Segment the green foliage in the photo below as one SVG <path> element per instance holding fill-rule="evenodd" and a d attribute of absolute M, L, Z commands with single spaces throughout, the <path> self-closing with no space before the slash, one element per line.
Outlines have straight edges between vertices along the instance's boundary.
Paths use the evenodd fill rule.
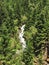
<path fill-rule="evenodd" d="M 39 65 L 42 64 L 42 57 L 41 59 L 42 55 L 42 50 L 45 42 L 48 41 L 49 43 L 49 0 L 39 0 L 41 1 L 37 0 L 0 0 L 0 59 L 1 65 L 34 65 L 34 59 L 35 61 L 37 60 L 33 58 L 38 58 Z M 22 48 L 21 44 L 20 43 L 18 37 L 19 27 L 22 27 L 20 26 L 24 24 L 26 24 L 25 28 L 24 37 L 26 41 L 26 42 L 27 47 L 22 54 L 21 52 L 18 56 L 16 53 L 17 50 L 21 50 Z"/>

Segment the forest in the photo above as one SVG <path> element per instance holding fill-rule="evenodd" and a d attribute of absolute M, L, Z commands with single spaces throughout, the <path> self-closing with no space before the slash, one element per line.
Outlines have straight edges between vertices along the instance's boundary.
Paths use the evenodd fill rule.
<path fill-rule="evenodd" d="M 49 0 L 0 0 L 0 65 L 48 65 L 49 63 L 49 50 L 47 51 L 46 49 L 48 48 L 49 49 L 48 45 L 49 47 Z"/>

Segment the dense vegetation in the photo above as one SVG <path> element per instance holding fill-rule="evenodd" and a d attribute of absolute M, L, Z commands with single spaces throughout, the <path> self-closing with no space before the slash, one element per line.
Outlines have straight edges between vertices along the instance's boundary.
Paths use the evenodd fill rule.
<path fill-rule="evenodd" d="M 38 64 L 36 65 L 42 65 L 42 57 L 43 53 L 42 51 L 44 47 L 45 42 L 48 41 L 49 43 L 49 0 L 0 0 L 0 65 L 34 65 L 34 62 L 38 62 Z M 19 29 L 23 24 L 27 25 L 25 26 L 24 37 L 25 38 L 27 47 L 24 51 L 25 52 L 23 52 L 18 55 L 16 54 L 16 50 L 21 49 L 22 47 L 19 40 L 18 35 L 19 35 L 18 33 Z"/>

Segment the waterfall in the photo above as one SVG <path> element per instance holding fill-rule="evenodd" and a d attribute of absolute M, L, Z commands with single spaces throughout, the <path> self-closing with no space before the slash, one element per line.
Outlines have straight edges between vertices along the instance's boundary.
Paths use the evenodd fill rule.
<path fill-rule="evenodd" d="M 15 52 L 19 54 L 20 52 L 25 50 L 26 46 L 26 42 L 23 36 L 24 36 L 24 32 L 25 24 L 21 26 L 19 33 L 19 39 L 22 46 L 22 50 L 18 50 Z"/>
<path fill-rule="evenodd" d="M 23 36 L 24 36 L 24 32 L 25 24 L 23 25 L 22 26 L 20 30 L 22 31 L 19 32 L 19 36 L 20 42 L 22 45 L 22 49 L 23 51 L 26 47 L 26 42 Z"/>

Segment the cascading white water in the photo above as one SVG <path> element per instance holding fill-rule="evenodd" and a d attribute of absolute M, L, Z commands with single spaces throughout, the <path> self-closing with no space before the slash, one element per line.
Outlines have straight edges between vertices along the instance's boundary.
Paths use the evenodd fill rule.
<path fill-rule="evenodd" d="M 20 28 L 19 35 L 19 39 L 22 46 L 22 50 L 18 50 L 16 52 L 18 55 L 21 51 L 25 51 L 24 50 L 26 47 L 26 42 L 23 36 L 24 36 L 24 32 L 25 24 L 21 26 L 23 27 Z"/>
<path fill-rule="evenodd" d="M 26 24 L 22 25 L 21 30 L 19 33 L 19 36 L 20 42 L 22 45 L 22 49 L 23 51 L 26 47 L 26 42 L 23 36 L 24 36 L 24 31 L 25 25 Z"/>

